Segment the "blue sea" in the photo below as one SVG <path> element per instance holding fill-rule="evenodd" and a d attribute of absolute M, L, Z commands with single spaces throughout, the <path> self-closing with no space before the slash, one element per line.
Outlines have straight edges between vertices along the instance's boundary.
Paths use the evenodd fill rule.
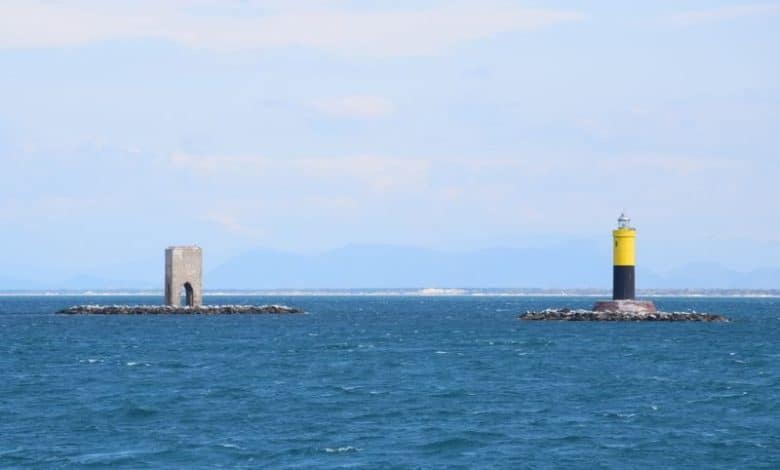
<path fill-rule="evenodd" d="M 0 468 L 370 468 L 374 469 L 461 468 L 708 468 L 780 468 L 780 299 L 656 298 L 659 308 L 727 314 L 733 323 L 586 323 L 520 322 L 516 316 L 523 311 L 555 306 L 590 307 L 594 298 L 301 296 L 297 297 L 206 297 L 206 303 L 279 303 L 304 308 L 309 314 L 284 316 L 63 316 L 53 313 L 63 307 L 85 303 L 161 303 L 157 297 L 0 297 Z"/>

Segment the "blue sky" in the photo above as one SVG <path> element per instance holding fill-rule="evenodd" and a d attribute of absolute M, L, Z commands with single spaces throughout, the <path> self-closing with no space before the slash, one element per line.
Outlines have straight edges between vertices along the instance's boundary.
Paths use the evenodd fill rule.
<path fill-rule="evenodd" d="M 259 247 L 309 253 L 355 243 L 410 245 L 449 250 L 541 244 L 567 240 L 607 238 L 620 210 L 627 209 L 640 229 L 648 264 L 659 270 L 709 258 L 740 270 L 780 264 L 780 190 L 780 2 L 690 1 L 616 2 L 476 1 L 201 0 L 81 1 L 1 0 L 0 17 L 0 277 L 57 278 L 93 268 L 131 277 L 173 243 L 200 243 L 213 264 L 245 250 Z"/>

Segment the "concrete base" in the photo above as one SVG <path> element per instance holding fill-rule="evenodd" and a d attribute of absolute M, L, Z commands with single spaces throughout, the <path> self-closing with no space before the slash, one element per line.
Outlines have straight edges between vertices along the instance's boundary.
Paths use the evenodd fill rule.
<path fill-rule="evenodd" d="M 596 302 L 593 308 L 593 312 L 609 312 L 632 313 L 654 313 L 657 311 L 653 301 L 627 300 L 612 300 L 610 301 L 600 301 Z"/>

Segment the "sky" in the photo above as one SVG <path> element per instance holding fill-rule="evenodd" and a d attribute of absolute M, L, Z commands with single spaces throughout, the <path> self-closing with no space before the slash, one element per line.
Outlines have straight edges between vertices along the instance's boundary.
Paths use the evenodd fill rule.
<path fill-rule="evenodd" d="M 780 265 L 780 53 L 780 2 L 659 0 L 651 2 L 598 1 L 404 0 L 363 2 L 340 0 L 114 0 L 0 0 L 0 278 L 48 279 L 100 271 L 130 278 L 158 262 L 168 244 L 201 244 L 210 267 L 253 248 L 313 253 L 354 244 L 417 246 L 447 251 L 551 244 L 573 240 L 606 240 L 622 209 L 634 219 L 649 266 L 661 270 L 704 259 L 742 270 Z"/>

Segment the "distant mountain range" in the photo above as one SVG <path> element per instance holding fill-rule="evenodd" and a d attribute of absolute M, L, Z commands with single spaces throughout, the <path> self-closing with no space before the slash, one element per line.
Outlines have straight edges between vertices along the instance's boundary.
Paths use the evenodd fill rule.
<path fill-rule="evenodd" d="M 206 274 L 209 288 L 263 289 L 284 288 L 345 288 L 451 287 L 536 288 L 606 288 L 611 286 L 611 253 L 600 244 L 585 241 L 568 243 L 547 248 L 496 248 L 463 252 L 443 252 L 421 248 L 363 245 L 350 246 L 313 256 L 299 255 L 259 249 L 234 258 Z M 659 273 L 641 267 L 637 267 L 638 287 L 647 289 L 672 288 L 774 289 L 780 287 L 780 268 L 766 268 L 744 273 L 712 263 L 691 263 L 669 272 Z"/>
<path fill-rule="evenodd" d="M 206 289 L 306 289 L 464 287 L 479 288 L 602 289 L 611 287 L 611 252 L 603 244 L 587 241 L 575 241 L 545 248 L 493 248 L 473 251 L 449 252 L 421 248 L 379 245 L 353 245 L 315 255 L 303 255 L 270 250 L 256 250 L 237 256 L 205 273 L 204 280 Z M 715 263 L 690 263 L 668 272 L 659 273 L 639 265 L 637 275 L 639 289 L 777 289 L 780 285 L 780 268 L 769 267 L 746 272 L 739 272 Z M 134 281 L 106 279 L 94 274 L 81 275 L 59 282 L 42 282 L 6 279 L 0 278 L 0 290 L 77 289 L 158 289 L 162 276 L 160 272 L 160 278 Z"/>
<path fill-rule="evenodd" d="M 138 289 L 159 289 L 162 281 L 117 280 L 94 275 L 79 275 L 60 281 L 43 281 L 21 280 L 6 278 L 0 278 L 0 291 L 30 291 L 53 290 L 80 290 L 84 289 L 107 290 Z"/>
<path fill-rule="evenodd" d="M 585 244 L 574 243 L 554 249 L 526 249 L 496 248 L 464 252 L 443 252 L 420 248 L 390 246 L 354 245 L 312 256 L 298 255 L 265 250 L 255 251 L 233 258 L 207 274 L 208 285 L 214 288 L 341 288 L 345 287 L 362 288 L 425 287 L 436 286 L 459 287 L 532 287 L 549 288 L 565 286 L 588 287 L 601 287 L 611 274 L 611 267 L 603 263 L 605 258 Z M 564 263 L 560 254 L 562 249 L 570 254 Z"/>

